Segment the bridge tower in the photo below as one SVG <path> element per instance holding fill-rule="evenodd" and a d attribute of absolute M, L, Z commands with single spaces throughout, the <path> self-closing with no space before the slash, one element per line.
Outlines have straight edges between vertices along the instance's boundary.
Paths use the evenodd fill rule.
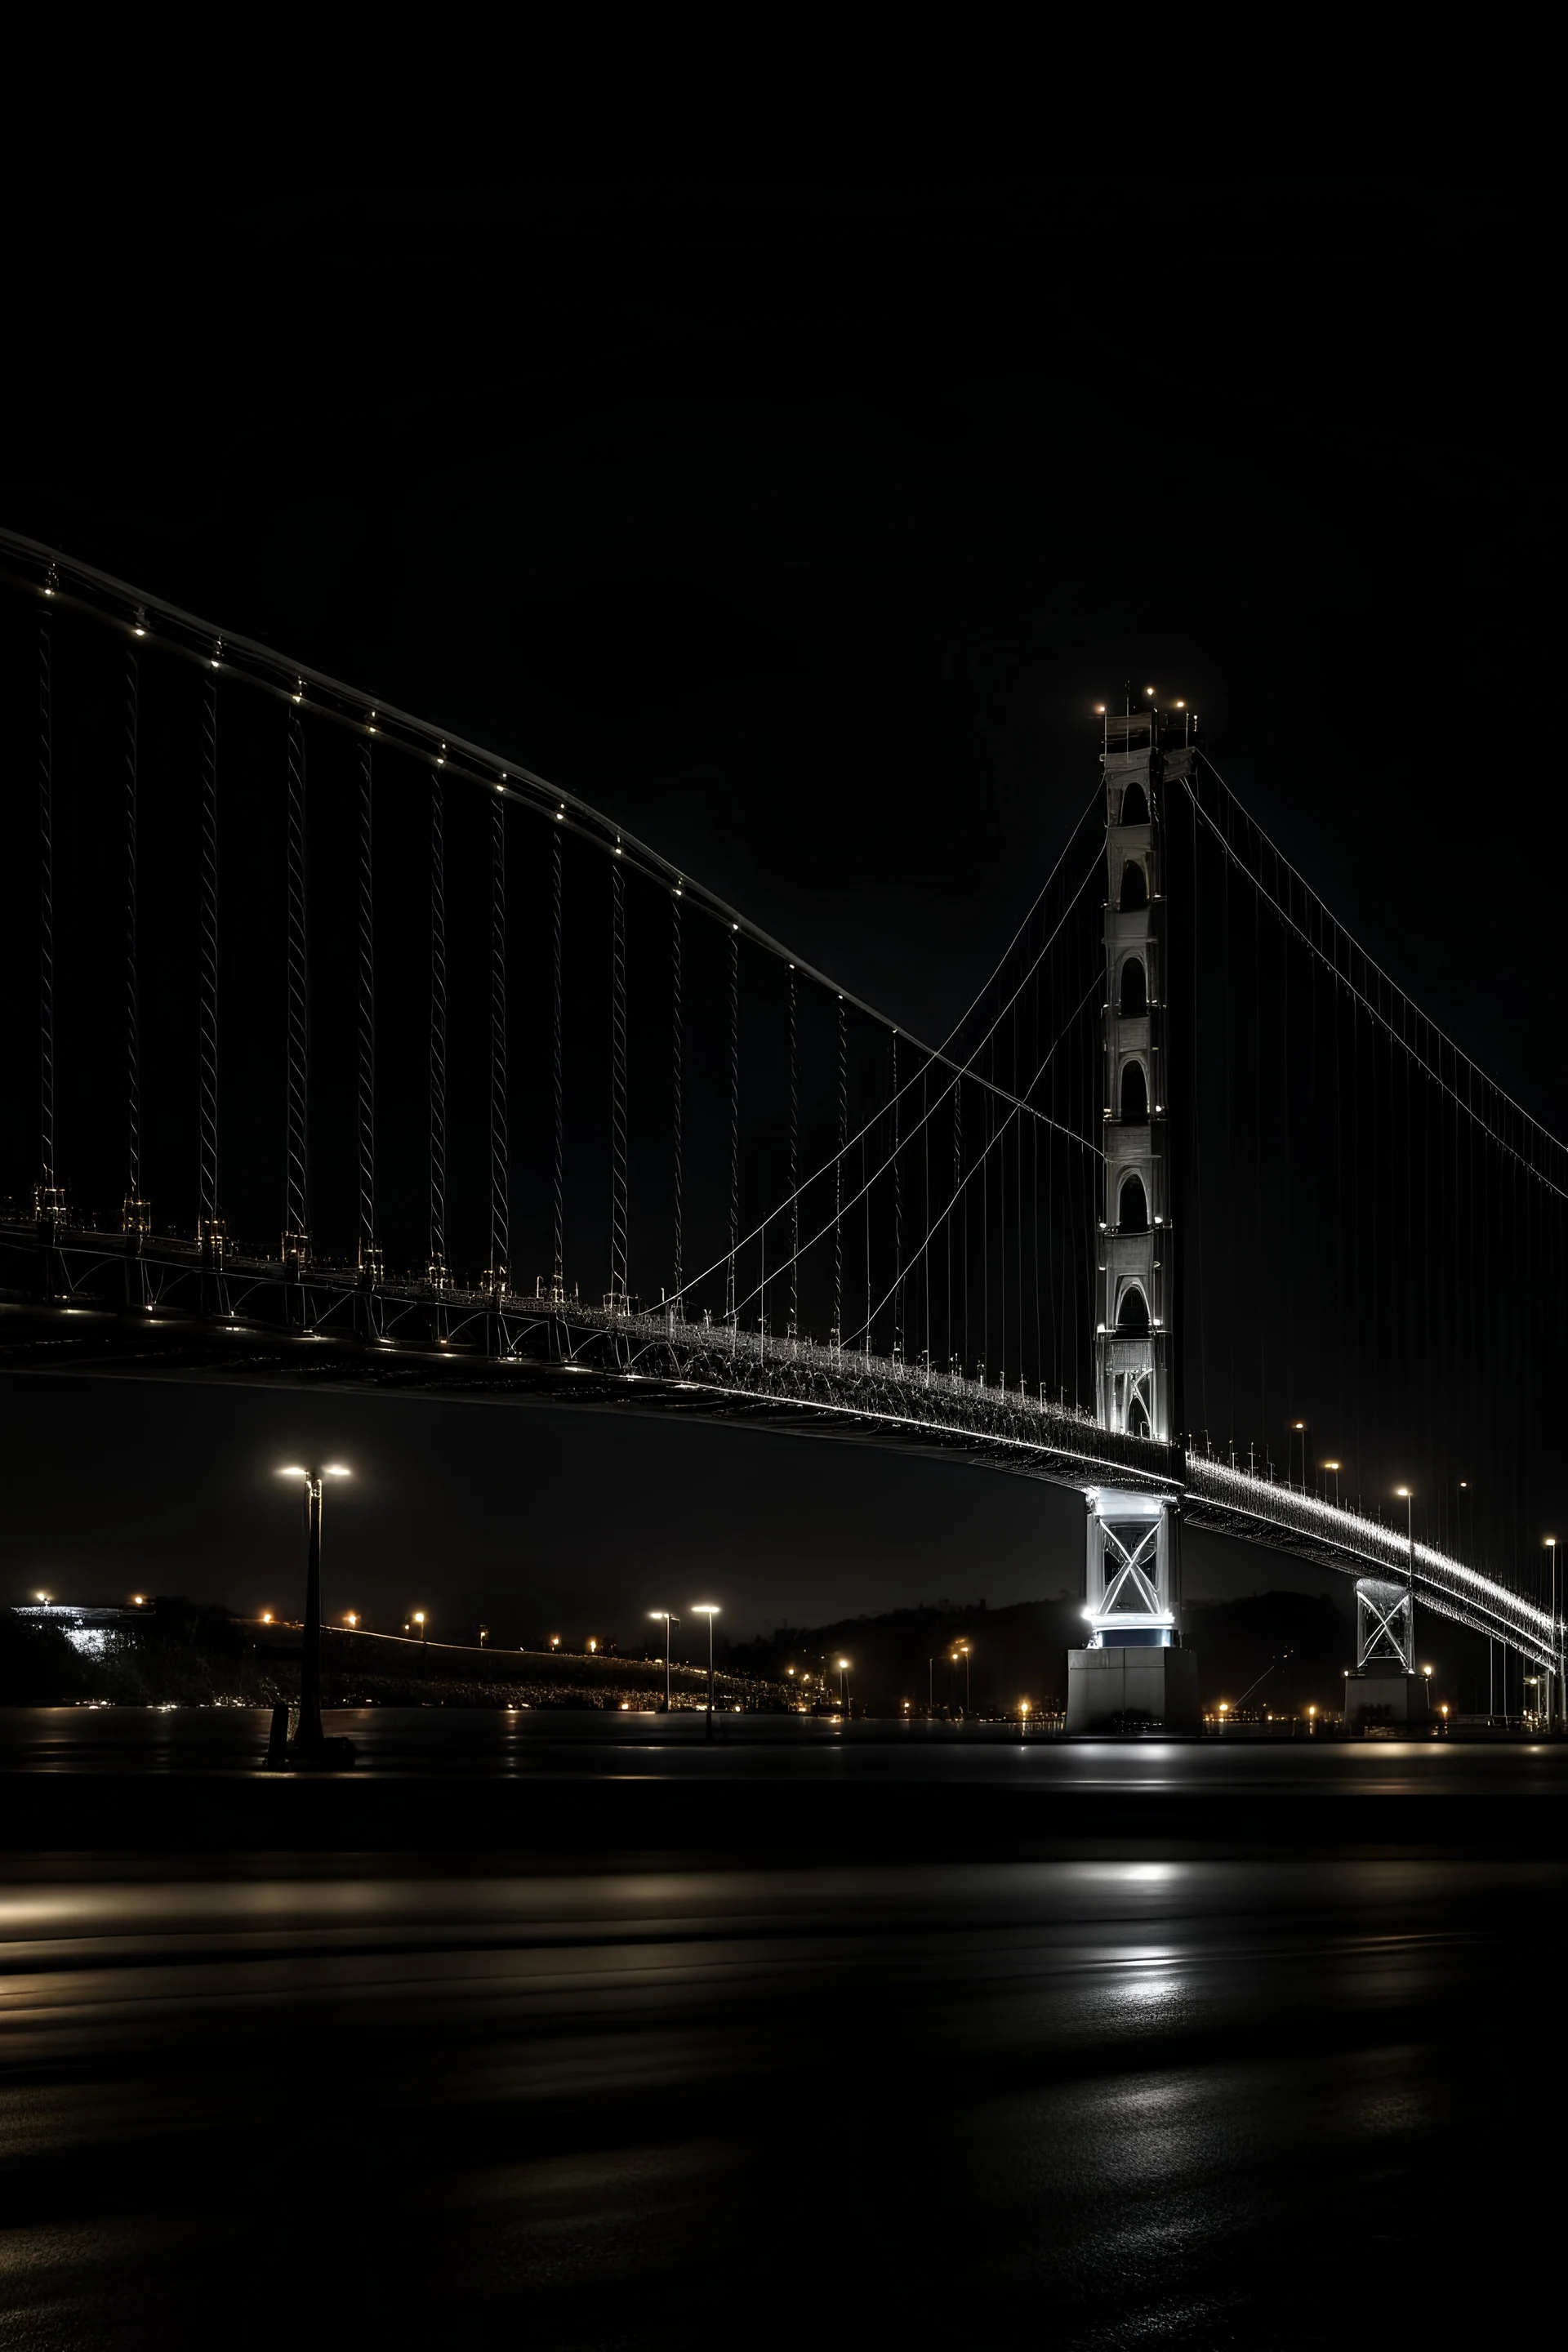
<path fill-rule="evenodd" d="M 1102 753 L 1106 831 L 1103 1154 L 1096 1284 L 1097 1418 L 1106 1430 L 1170 1443 L 1177 1433 L 1173 1219 L 1169 1152 L 1163 797 L 1189 770 L 1196 749 L 1194 720 L 1183 705 L 1160 709 L 1150 690 L 1136 698 L 1129 688 L 1121 714 L 1104 713 Z M 1113 1731 L 1152 1726 L 1194 1732 L 1199 1727 L 1195 1658 L 1177 1647 L 1180 1525 L 1174 1506 L 1162 1495 L 1101 1487 L 1088 1491 L 1086 1611 L 1090 1629 L 1088 1647 L 1069 1654 L 1068 1730 Z"/>

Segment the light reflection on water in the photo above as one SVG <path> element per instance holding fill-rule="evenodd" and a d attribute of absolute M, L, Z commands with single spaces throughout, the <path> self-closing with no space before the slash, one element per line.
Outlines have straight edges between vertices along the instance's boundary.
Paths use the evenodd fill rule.
<path fill-rule="evenodd" d="M 1353 2302 L 1439 2270 L 1448 2290 L 1544 2221 L 1552 2176 L 1530 2161 L 1542 2080 L 1515 2025 L 1552 1983 L 1565 1886 L 1556 1866 L 1466 1860 L 1068 1861 L 721 1869 L 674 1859 L 614 1869 L 268 1854 L 243 1860 L 48 1857 L 0 1863 L 0 2293 L 15 2340 L 37 2347 L 277 2343 L 310 2273 L 314 2326 L 380 2346 L 531 2339 L 551 2347 L 772 2342 L 804 2333 L 923 2342 L 1037 2321 L 1055 2346 L 1320 2344 Z M 1515 2317 L 1536 2287 L 1511 2278 Z"/>

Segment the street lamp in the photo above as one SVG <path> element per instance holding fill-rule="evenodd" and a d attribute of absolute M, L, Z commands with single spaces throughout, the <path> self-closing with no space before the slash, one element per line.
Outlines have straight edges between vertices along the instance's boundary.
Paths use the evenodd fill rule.
<path fill-rule="evenodd" d="M 1026 1696 L 1019 1701 L 1019 1709 L 1021 1723 L 1021 1734 L 1026 1737 L 1028 1717 L 1031 1710 L 1031 1702 Z"/>
<path fill-rule="evenodd" d="M 415 1612 L 412 1622 L 420 1629 L 420 1636 L 422 1646 L 427 1647 L 426 1616 L 425 1612 Z"/>
<path fill-rule="evenodd" d="M 36 1601 L 42 1605 L 47 1606 L 50 1602 L 50 1596 L 47 1591 L 36 1591 Z"/>
<path fill-rule="evenodd" d="M 653 1621 L 662 1621 L 666 1626 L 665 1654 L 664 1660 L 666 1667 L 666 1715 L 671 1711 L 670 1629 L 672 1624 L 679 1622 L 680 1619 L 665 1609 L 653 1609 L 648 1613 Z"/>
<path fill-rule="evenodd" d="M 847 1717 L 849 1706 L 847 1677 L 851 1662 L 841 1656 L 837 1662 L 841 1680 L 841 1707 Z"/>
<path fill-rule="evenodd" d="M 1343 1465 L 1338 1460 L 1326 1460 L 1321 1465 L 1323 1471 L 1333 1477 L 1333 1502 L 1336 1508 L 1339 1504 L 1339 1477 Z"/>
<path fill-rule="evenodd" d="M 342 1465 L 307 1468 L 290 1465 L 279 1470 L 277 1475 L 305 1482 L 308 1521 L 306 1601 L 300 1666 L 300 1699 L 296 1747 L 305 1750 L 320 1750 L 322 1744 L 321 1716 L 321 1559 L 324 1481 L 330 1477 L 347 1477 L 352 1474 Z"/>
<path fill-rule="evenodd" d="M 965 1640 L 957 1643 L 952 1654 L 955 1662 L 962 1657 L 965 1673 L 965 1716 L 971 1711 L 970 1665 L 971 1643 Z"/>
<path fill-rule="evenodd" d="M 708 1701 L 705 1737 L 710 1739 L 713 1738 L 714 1685 L 713 1620 L 720 1612 L 718 1604 L 694 1604 L 694 1613 L 705 1615 L 708 1622 L 709 1645 L 709 1675 Z"/>
<path fill-rule="evenodd" d="M 1297 1420 L 1290 1424 L 1290 1456 L 1289 1477 L 1293 1482 L 1296 1438 L 1300 1438 L 1302 1469 L 1302 1487 L 1304 1493 L 1307 1486 L 1307 1445 L 1308 1425 L 1304 1420 Z"/>

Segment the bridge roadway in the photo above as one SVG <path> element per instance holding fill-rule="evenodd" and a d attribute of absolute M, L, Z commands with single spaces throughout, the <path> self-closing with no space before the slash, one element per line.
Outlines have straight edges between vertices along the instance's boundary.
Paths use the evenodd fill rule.
<path fill-rule="evenodd" d="M 66 1228 L 46 1236 L 32 1222 L 0 1222 L 0 1370 L 426 1392 L 455 1400 L 535 1402 L 734 1422 L 946 1458 L 1082 1490 L 1114 1485 L 1169 1498 L 1188 1526 L 1244 1539 L 1353 1576 L 1412 1577 L 1422 1603 L 1548 1667 L 1553 1664 L 1551 1617 L 1503 1581 L 1419 1542 L 1380 1522 L 1174 1444 L 1109 1432 L 1075 1407 L 858 1350 L 680 1320 L 669 1310 L 645 1311 L 388 1279 L 369 1289 L 352 1266 L 312 1263 L 299 1276 L 277 1261 L 229 1253 L 220 1272 L 204 1266 L 195 1245 L 157 1236 L 133 1255 L 120 1234 Z"/>

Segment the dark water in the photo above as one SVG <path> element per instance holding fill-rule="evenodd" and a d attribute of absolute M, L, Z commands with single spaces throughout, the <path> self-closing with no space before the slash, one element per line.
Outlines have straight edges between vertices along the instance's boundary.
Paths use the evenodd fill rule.
<path fill-rule="evenodd" d="M 566 1856 L 17 1854 L 0 1864 L 0 2343 L 31 2347 L 310 2344 L 598 2347 L 970 2340 L 1020 2329 L 1052 2346 L 1266 2347 L 1553 2325 L 1561 2063 L 1557 2023 L 1568 1874 L 1554 1862 L 1374 1852 L 1173 1859 L 1151 1845 L 1114 1859 L 709 1863 L 699 1852 Z M 1275 1750 L 1033 1750 L 1019 1769 L 1127 1771 L 1447 1771 L 1466 1751 L 1421 1748 L 1356 1766 Z M 664 1769 L 696 1748 L 613 1746 L 575 1726 L 519 1769 Z M 887 1742 L 788 1746 L 786 1769 L 884 1770 Z M 37 1721 L 6 1726 L 11 1759 L 60 1737 Z M 1552 1770 L 1518 1751 L 1481 1751 L 1480 1772 Z M 975 1742 L 950 1772 L 1016 1769 Z"/>
<path fill-rule="evenodd" d="M 1068 1792 L 1104 1790 L 1225 1794 L 1243 1790 L 1346 1794 L 1568 1795 L 1568 1741 L 1244 1739 L 1130 1743 L 1068 1741 L 980 1723 L 953 1727 L 755 1716 L 721 1717 L 710 1742 L 701 1716 L 379 1707 L 328 1710 L 324 1727 L 356 1743 L 358 1775 L 685 1779 L 997 1785 Z M 267 1746 L 268 1712 L 251 1708 L 0 1707 L 0 1772 L 249 1771 Z"/>

